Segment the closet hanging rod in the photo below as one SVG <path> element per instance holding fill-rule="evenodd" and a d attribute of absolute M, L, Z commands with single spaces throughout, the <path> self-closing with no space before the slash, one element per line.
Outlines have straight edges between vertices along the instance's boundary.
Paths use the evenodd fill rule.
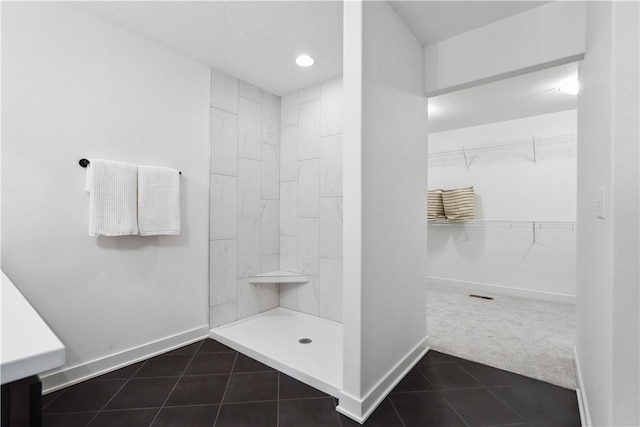
<path fill-rule="evenodd" d="M 85 168 L 90 165 L 90 161 L 88 159 L 84 159 L 84 158 L 79 160 L 79 165 L 84 168 Z M 180 176 L 182 173 L 180 170 L 179 172 Z"/>
<path fill-rule="evenodd" d="M 569 143 L 577 141 L 577 132 L 565 132 L 559 134 L 547 136 L 515 139 L 486 145 L 474 145 L 470 146 L 466 145 L 464 147 L 467 153 L 471 152 L 497 149 L 504 148 L 511 148 L 524 145 L 524 146 L 532 144 L 533 140 L 537 144 L 541 145 L 561 143 Z M 428 157 L 437 157 L 451 155 L 456 155 L 460 153 L 459 147 L 458 149 L 430 152 Z"/>

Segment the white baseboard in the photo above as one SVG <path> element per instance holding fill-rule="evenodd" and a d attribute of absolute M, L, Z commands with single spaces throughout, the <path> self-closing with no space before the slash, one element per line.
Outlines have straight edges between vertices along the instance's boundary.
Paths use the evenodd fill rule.
<path fill-rule="evenodd" d="M 356 397 L 342 391 L 339 400 L 339 404 L 335 409 L 340 413 L 356 421 L 362 425 L 367 419 L 393 389 L 405 376 L 422 358 L 430 348 L 426 344 L 429 337 L 425 337 L 402 359 L 390 370 L 376 384 L 363 398 Z"/>
<path fill-rule="evenodd" d="M 44 394 L 84 381 L 143 360 L 203 339 L 208 337 L 209 324 L 133 348 L 84 363 L 70 367 L 66 367 L 40 375 Z"/>
<path fill-rule="evenodd" d="M 574 353 L 574 360 L 576 372 L 576 377 L 578 382 L 578 386 L 576 391 L 580 414 L 581 424 L 584 427 L 591 427 L 592 425 L 590 413 L 587 401 L 587 397 L 584 391 L 584 385 L 582 377 L 579 359 L 576 346 L 573 347 Z"/>
<path fill-rule="evenodd" d="M 427 286 L 433 286 L 445 288 L 455 288 L 482 294 L 483 293 L 495 294 L 548 301 L 569 304 L 576 304 L 576 297 L 572 295 L 552 293 L 525 289 L 514 288 L 497 285 L 451 279 L 443 278 L 439 277 L 427 276 Z"/>

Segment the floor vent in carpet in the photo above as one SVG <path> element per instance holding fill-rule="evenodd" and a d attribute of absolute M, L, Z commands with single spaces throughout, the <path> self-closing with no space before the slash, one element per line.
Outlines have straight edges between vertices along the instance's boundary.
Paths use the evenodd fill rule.
<path fill-rule="evenodd" d="M 479 295 L 471 294 L 468 296 L 475 298 L 483 299 L 488 300 L 492 300 L 495 298 L 491 297 L 483 296 Z"/>

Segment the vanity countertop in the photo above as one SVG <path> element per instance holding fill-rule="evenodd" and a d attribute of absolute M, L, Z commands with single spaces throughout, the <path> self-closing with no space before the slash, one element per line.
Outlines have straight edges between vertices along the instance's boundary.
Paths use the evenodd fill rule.
<path fill-rule="evenodd" d="M 31 376 L 61 366 L 65 363 L 65 347 L 36 311 L 6 275 L 2 271 L 1 278 L 1 325 L 0 378 L 2 384 L 7 383 Z"/>

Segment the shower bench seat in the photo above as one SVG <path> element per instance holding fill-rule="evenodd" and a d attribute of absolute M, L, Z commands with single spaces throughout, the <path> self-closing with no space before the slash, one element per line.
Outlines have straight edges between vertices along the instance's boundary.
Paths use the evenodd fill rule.
<path fill-rule="evenodd" d="M 308 275 L 299 273 L 282 270 L 273 271 L 255 275 L 249 276 L 249 283 L 255 284 L 276 283 L 307 283 L 309 279 Z"/>

